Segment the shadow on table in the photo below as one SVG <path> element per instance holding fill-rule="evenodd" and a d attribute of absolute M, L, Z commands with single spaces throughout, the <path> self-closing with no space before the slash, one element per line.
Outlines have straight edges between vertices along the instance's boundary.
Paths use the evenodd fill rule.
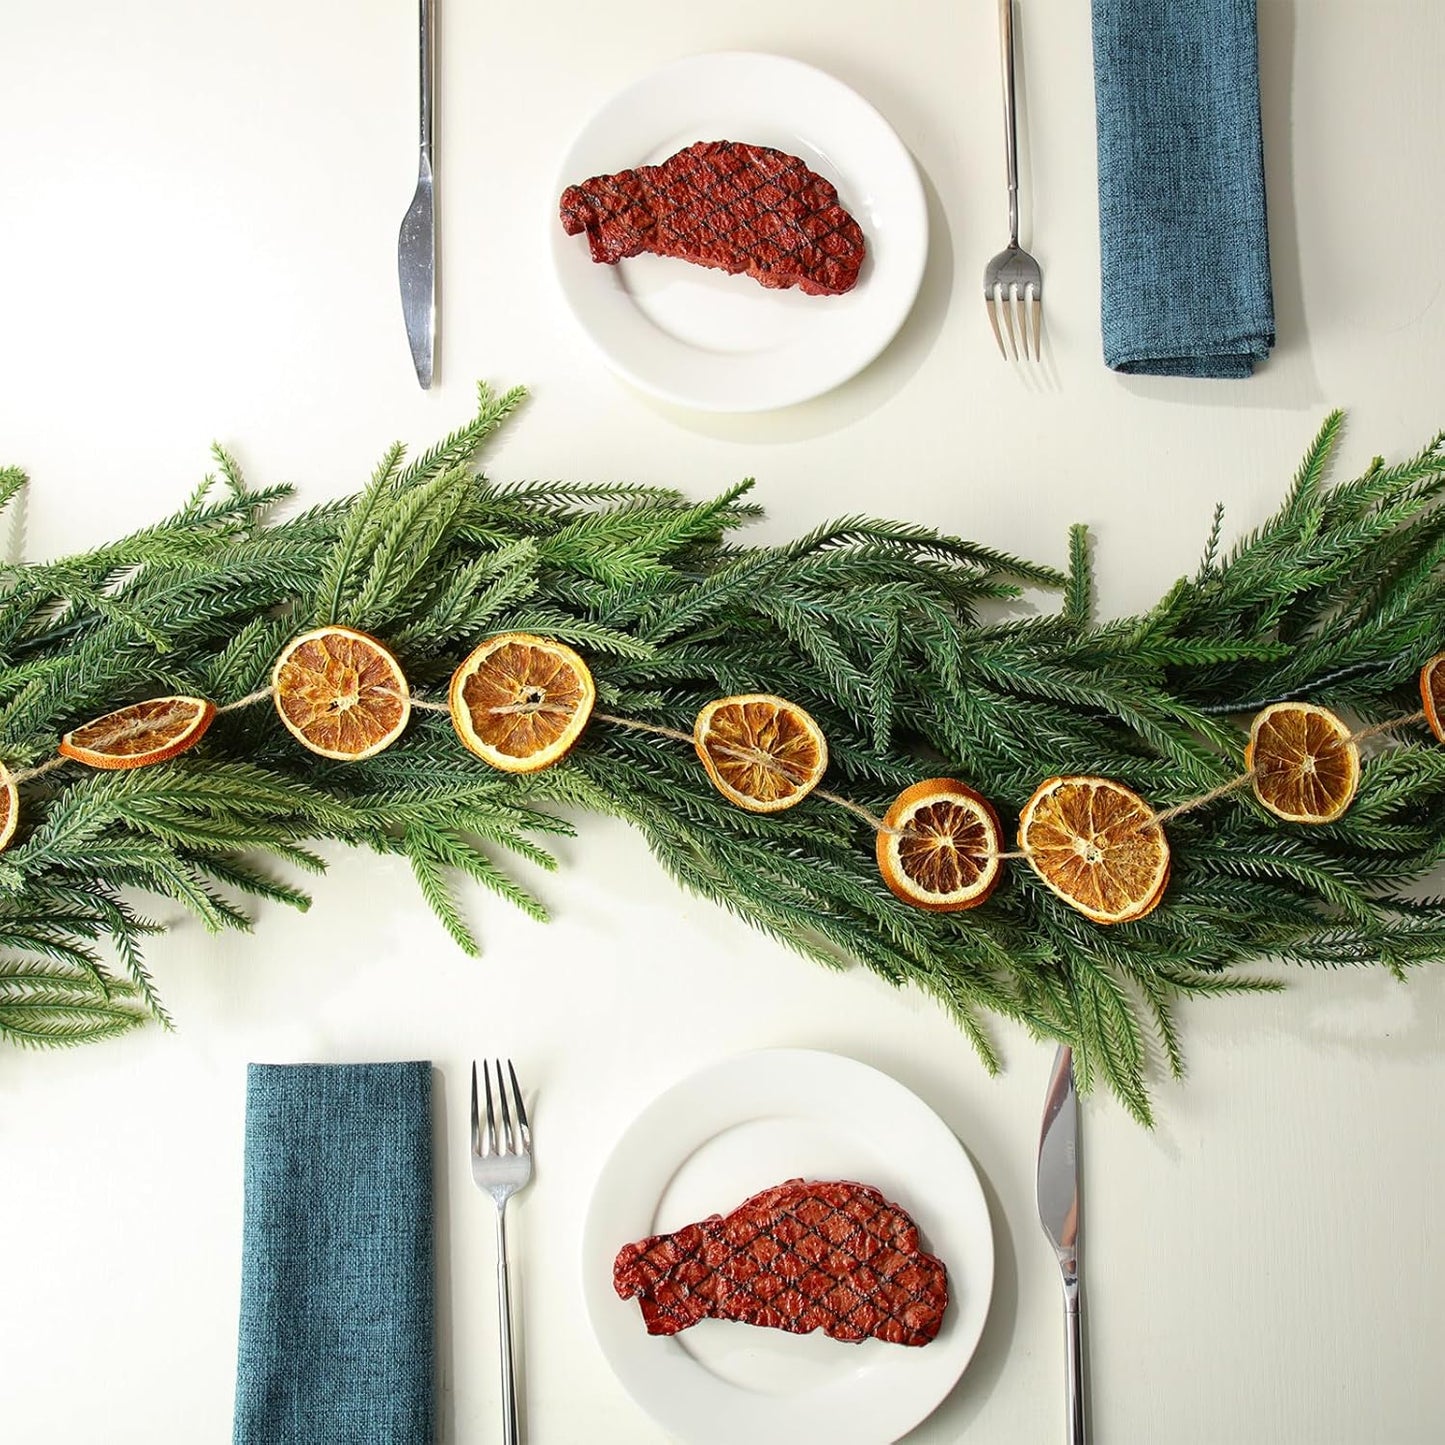
<path fill-rule="evenodd" d="M 933 1414 L 918 1429 L 935 1430 L 941 1419 L 962 1438 L 995 1388 L 1009 1360 L 1018 1314 L 1018 1268 L 1010 1222 L 992 1182 L 974 1160 L 989 1210 L 994 1240 L 995 1268 L 992 1295 L 983 1333 L 973 1356 L 958 1383 Z M 900 1444 L 912 1438 L 913 1431 Z"/>
<path fill-rule="evenodd" d="M 441 1445 L 456 1439 L 455 1392 L 452 1383 L 455 1377 L 453 1314 L 451 1229 L 449 1208 L 450 1152 L 446 1131 L 449 1107 L 444 1073 L 434 1066 L 431 1071 L 433 1164 L 435 1301 L 434 1306 L 435 1394 L 435 1440 Z"/>
<path fill-rule="evenodd" d="M 1283 993 L 1258 997 L 1242 996 L 1230 1014 L 1230 1033 L 1236 1037 L 1277 1037 L 1284 1033 L 1321 1051 L 1377 1063 L 1389 1059 L 1407 1062 L 1439 1059 L 1445 1052 L 1445 969 L 1438 967 L 1413 971 L 1404 981 L 1394 978 L 1380 965 L 1366 965 L 1354 971 L 1281 969 L 1277 974 L 1287 982 Z"/>
<path fill-rule="evenodd" d="M 906 321 L 879 357 L 848 382 L 810 401 L 768 412 L 737 414 L 702 412 L 674 405 L 628 387 L 643 405 L 683 429 L 720 440 L 765 444 L 786 444 L 832 433 L 878 409 L 900 390 L 929 356 L 945 321 L 950 304 L 954 273 L 952 233 L 939 195 L 922 166 L 917 167 L 925 195 L 929 229 L 928 253 L 918 295 Z"/>
<path fill-rule="evenodd" d="M 1236 381 L 1182 381 L 1178 378 L 1120 375 L 1121 387 L 1140 398 L 1233 408 L 1268 408 L 1313 409 L 1326 402 L 1310 349 L 1301 276 L 1300 242 L 1294 180 L 1293 111 L 1293 76 L 1298 0 L 1274 0 L 1259 8 L 1258 27 L 1261 123 L 1264 159 L 1271 276 L 1277 341 L 1273 352 L 1252 378 Z"/>
<path fill-rule="evenodd" d="M 874 1063 L 929 1103 L 964 1145 L 974 1166 L 988 1206 L 994 1246 L 994 1279 L 987 1317 L 979 1344 L 956 1386 L 917 1430 L 935 1433 L 941 1419 L 962 1438 L 991 1395 L 1009 1361 L 1017 1323 L 1019 1296 L 1019 1275 L 1016 1249 L 1010 1219 L 982 1161 L 988 1158 L 1007 1157 L 1015 1148 L 1009 1142 L 989 1136 L 990 1118 L 976 1110 L 966 1113 L 952 1103 L 957 1091 L 946 1077 L 921 1075 L 912 1060 L 904 1058 L 884 1058 Z M 904 1445 L 916 1434 L 912 1431 L 898 1443 Z"/>
<path fill-rule="evenodd" d="M 1427 1061 L 1445 1057 L 1445 969 L 1418 970 L 1400 982 L 1380 966 L 1362 966 L 1352 972 L 1261 964 L 1257 967 L 1242 966 L 1240 972 L 1283 978 L 1286 988 L 1279 994 L 1240 994 L 1224 999 L 1201 999 L 1182 1003 L 1178 1015 L 1184 1037 L 1186 1083 L 1173 1080 L 1157 1050 L 1152 1050 L 1146 1075 L 1155 1107 L 1155 1126 L 1149 1139 L 1153 1148 L 1173 1165 L 1181 1162 L 1184 1152 L 1179 1139 L 1183 1122 L 1195 1106 L 1219 1107 L 1200 1100 L 1188 1083 L 1191 1047 L 1202 1047 L 1207 1029 L 1245 1046 L 1286 1039 L 1320 1057 L 1355 1060 L 1378 1068 L 1383 1061 Z"/>

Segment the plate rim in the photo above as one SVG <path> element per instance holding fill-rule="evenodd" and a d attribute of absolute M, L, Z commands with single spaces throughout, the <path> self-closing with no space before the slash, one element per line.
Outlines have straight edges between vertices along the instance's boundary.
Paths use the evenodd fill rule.
<path fill-rule="evenodd" d="M 789 55 L 741 48 L 686 54 L 641 75 L 604 100 L 573 133 L 557 167 L 546 213 L 552 274 L 562 304 L 583 335 L 611 369 L 642 392 L 675 405 L 703 412 L 742 414 L 780 410 L 828 393 L 860 374 L 884 352 L 910 317 L 920 292 L 930 250 L 927 196 L 916 161 L 893 126 L 872 102 L 827 70 Z M 907 202 L 894 202 L 900 218 L 890 226 L 898 238 L 911 240 L 909 246 L 895 255 L 888 273 L 895 296 L 877 322 L 872 320 L 865 344 L 831 368 L 820 365 L 795 386 L 739 387 L 729 396 L 707 395 L 651 374 L 617 355 L 575 294 L 576 276 L 592 273 L 576 269 L 572 258 L 580 239 L 563 234 L 557 219 L 556 198 L 589 167 L 572 159 L 592 138 L 596 130 L 637 96 L 690 69 L 714 70 L 720 67 L 741 67 L 744 72 L 770 69 L 806 76 L 810 85 L 821 85 L 871 128 L 876 143 L 892 152 L 892 183 L 907 192 Z M 691 355 L 702 351 L 678 340 L 675 355 Z M 589 262 L 591 270 L 614 271 Z M 834 348 L 824 348 L 821 354 L 826 361 Z"/>
<path fill-rule="evenodd" d="M 584 1303 L 595 1340 L 615 1378 L 644 1413 L 681 1439 L 711 1442 L 736 1435 L 692 1434 L 691 1418 L 669 1409 L 666 1387 L 640 1387 L 627 1358 L 615 1349 L 616 1332 L 600 1320 L 600 1307 L 615 1308 L 619 1302 L 596 1262 L 620 1248 L 610 1229 L 602 1240 L 604 1210 L 614 1207 L 612 1175 L 643 1142 L 658 1117 L 714 1082 L 744 1071 L 755 1076 L 760 1069 L 828 1071 L 855 1085 L 863 1083 L 909 1103 L 915 1122 L 933 1134 L 971 1196 L 961 1199 L 950 1195 L 944 1218 L 962 1220 L 971 1209 L 975 1217 L 960 1230 L 982 1226 L 967 1265 L 969 1315 L 955 1326 L 963 1331 L 954 1344 L 958 1364 L 932 1383 L 886 1421 L 890 1439 L 909 1431 L 931 1415 L 958 1384 L 976 1353 L 991 1310 L 996 1268 L 996 1246 L 992 1216 L 979 1172 L 965 1144 L 929 1103 L 893 1075 L 852 1056 L 823 1048 L 755 1048 L 717 1058 L 677 1079 L 649 1099 L 614 1140 L 597 1177 L 585 1214 L 579 1261 Z M 756 1117 L 745 1103 L 735 1116 L 723 1108 L 721 1124 L 704 1123 L 700 1131 L 681 1132 L 669 1141 L 663 1188 L 696 1151 L 728 1129 Z M 706 1368 L 680 1350 L 659 1358 L 648 1379 L 694 1373 Z M 941 1249 L 936 1231 L 924 1230 L 930 1249 Z M 733 1386 L 741 1400 L 751 1398 L 744 1386 Z M 839 1119 L 816 1115 L 822 1123 L 838 1124 Z M 872 1415 L 867 1438 L 877 1438 Z M 959 1262 L 945 1260 L 955 1270 Z"/>

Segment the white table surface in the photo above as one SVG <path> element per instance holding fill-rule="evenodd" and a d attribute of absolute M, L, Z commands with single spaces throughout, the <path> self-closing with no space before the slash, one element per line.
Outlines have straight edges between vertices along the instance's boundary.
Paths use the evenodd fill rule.
<path fill-rule="evenodd" d="M 223 441 L 255 482 L 290 480 L 309 502 L 357 489 L 393 438 L 423 446 L 468 416 L 476 378 L 528 384 L 534 397 L 487 459 L 493 475 L 671 483 L 699 497 L 753 474 L 774 540 L 855 509 L 912 519 L 1057 564 L 1073 520 L 1095 528 L 1102 613 L 1144 608 L 1195 562 L 1217 499 L 1235 535 L 1269 514 L 1327 409 L 1349 409 L 1341 468 L 1411 452 L 1445 423 L 1443 9 L 1427 0 L 1260 0 L 1263 106 L 1279 347 L 1248 383 L 1121 379 L 1101 364 L 1089 7 L 1019 0 L 1025 227 L 1048 277 L 1047 358 L 1040 377 L 1000 363 L 979 302 L 979 274 L 1005 236 L 996 17 L 993 0 L 752 0 L 503 6 L 441 1 L 437 123 L 443 323 L 437 387 L 423 395 L 413 380 L 395 288 L 395 235 L 414 182 L 415 8 L 408 0 L 5 2 L 0 25 L 0 459 L 32 475 L 25 554 L 36 560 L 111 538 L 178 505 Z M 487 955 L 463 958 L 422 905 L 403 863 L 337 851 L 308 916 L 261 906 L 252 936 L 213 938 L 182 917 L 149 956 L 179 1027 L 67 1053 L 0 1052 L 0 1434 L 19 1445 L 228 1440 L 235 1364 L 245 1062 L 430 1057 L 443 1078 L 439 1181 L 441 1438 L 470 1443 L 499 1439 L 491 1218 L 465 1172 L 465 1070 L 474 1054 L 510 1053 L 529 1081 L 544 1163 L 513 1219 L 529 1440 L 535 1445 L 650 1445 L 665 1438 L 610 1375 L 581 1306 L 576 1250 L 588 1196 L 613 1140 L 648 1100 L 702 1063 L 760 1045 L 820 1046 L 882 1066 L 922 1095 L 968 1145 L 994 1212 L 998 1269 L 992 1312 L 977 1356 L 953 1394 L 909 1442 L 1062 1440 L 1062 1341 L 1057 1278 L 1033 1211 L 1033 1152 L 1051 1051 L 998 1027 L 1006 1072 L 991 1079 L 938 1008 L 855 971 L 831 975 L 675 889 L 626 827 L 593 818 L 538 887 L 557 917 L 542 927 L 489 896 L 466 900 Z M 1283 997 L 1206 1002 L 1182 1010 L 1188 1084 L 1158 1083 L 1158 1129 L 1147 1134 L 1104 1096 L 1086 1104 L 1092 1421 L 1102 1445 L 1401 1445 L 1445 1439 L 1440 1090 L 1445 1083 L 1445 975 L 1427 968 L 1406 987 L 1377 972 L 1293 976 Z M 588 115 L 622 86 L 675 57 L 721 48 L 780 52 L 832 71 L 890 118 L 926 178 L 933 242 L 919 304 L 896 342 L 865 374 L 824 398 L 774 414 L 719 418 L 653 403 L 611 376 L 561 306 L 546 251 L 556 162 Z M 637 1000 L 662 987 L 676 1006 L 645 1024 Z"/>

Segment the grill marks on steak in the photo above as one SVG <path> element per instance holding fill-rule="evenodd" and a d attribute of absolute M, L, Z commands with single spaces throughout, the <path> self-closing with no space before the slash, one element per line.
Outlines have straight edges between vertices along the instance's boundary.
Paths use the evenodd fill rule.
<path fill-rule="evenodd" d="M 770 289 L 796 287 L 809 294 L 837 296 L 856 285 L 866 248 L 860 226 L 840 203 L 835 188 L 797 157 L 771 148 L 722 140 L 693 144 L 659 164 L 591 178 L 564 190 L 559 207 L 563 226 L 569 236 L 586 232 L 593 261 L 610 264 L 646 251 L 749 276 Z"/>
<path fill-rule="evenodd" d="M 804 1334 L 820 1329 L 833 1338 L 854 1343 L 869 1336 L 909 1346 L 925 1345 L 937 1335 L 948 1300 L 947 1274 L 943 1262 L 922 1250 L 912 1217 L 873 1188 L 852 1181 L 806 1182 L 797 1178 L 754 1195 L 726 1216 L 713 1216 L 669 1234 L 656 1235 L 622 1247 L 614 1263 L 614 1286 L 621 1299 L 638 1298 L 647 1330 L 653 1335 L 672 1335 L 707 1317 L 727 1319 Z"/>

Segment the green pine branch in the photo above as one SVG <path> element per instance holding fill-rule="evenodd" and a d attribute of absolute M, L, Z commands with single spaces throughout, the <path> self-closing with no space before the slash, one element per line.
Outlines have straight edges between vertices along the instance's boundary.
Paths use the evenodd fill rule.
<path fill-rule="evenodd" d="M 229 452 L 174 515 L 77 557 L 0 567 L 0 756 L 13 772 L 52 756 L 57 736 L 86 719 L 159 692 L 189 691 L 229 704 L 265 689 L 277 652 L 305 627 L 341 621 L 387 639 L 420 696 L 442 697 L 452 669 L 488 634 L 521 629 L 565 640 L 590 662 L 603 711 L 686 735 L 700 706 L 728 692 L 775 692 L 810 710 L 830 740 L 827 789 L 880 815 L 900 788 L 925 775 L 953 774 L 981 790 L 1008 822 L 1049 773 L 1113 776 L 1164 809 L 1238 775 L 1251 711 L 1280 698 L 1309 698 L 1369 723 L 1418 709 L 1416 673 L 1445 643 L 1445 458 L 1438 438 L 1410 458 L 1330 483 L 1343 418 L 1328 416 L 1270 520 L 1236 540 L 1217 509 L 1197 568 L 1144 615 L 1096 622 L 1090 537 L 1073 527 L 1064 571 L 905 522 L 846 516 L 783 545 L 744 544 L 737 535 L 760 515 L 746 480 L 708 500 L 626 482 L 494 481 L 477 470 L 477 456 L 522 398 L 480 387 L 476 415 L 410 463 L 396 444 L 359 493 L 288 513 L 289 488 L 249 486 Z M 158 926 L 133 910 L 137 892 L 183 904 L 210 930 L 249 926 L 244 900 L 307 906 L 293 877 L 323 866 L 313 844 L 330 841 L 407 858 L 424 898 L 462 949 L 480 946 L 465 905 L 476 884 L 541 920 L 547 907 L 504 861 L 555 869 L 545 842 L 587 811 L 609 812 L 638 828 L 670 876 L 806 957 L 833 968 L 856 965 L 935 1000 L 993 1070 L 992 1016 L 1075 1047 L 1081 1085 L 1102 1084 L 1147 1122 L 1155 1079 L 1184 1073 L 1181 1001 L 1283 986 L 1261 963 L 1328 968 L 1380 965 L 1401 976 L 1445 956 L 1445 898 L 1406 895 L 1444 860 L 1445 752 L 1417 722 L 1373 740 L 1355 807 L 1326 829 L 1282 825 L 1240 789 L 1169 824 L 1174 871 L 1162 906 L 1138 923 L 1101 929 L 1067 907 L 1016 860 L 987 904 L 963 914 L 920 913 L 883 886 L 868 824 L 818 795 L 779 815 L 740 812 L 710 786 L 689 744 L 595 718 L 566 762 L 533 776 L 496 774 L 462 748 L 445 717 L 422 711 L 388 752 L 361 764 L 326 762 L 299 748 L 264 701 L 221 715 L 199 746 L 167 765 L 102 775 L 70 764 L 21 784 L 19 832 L 0 860 L 0 1038 L 25 1046 L 77 1044 L 168 1019 L 143 954 Z M 0 509 L 26 484 L 11 468 L 0 472 Z"/>

